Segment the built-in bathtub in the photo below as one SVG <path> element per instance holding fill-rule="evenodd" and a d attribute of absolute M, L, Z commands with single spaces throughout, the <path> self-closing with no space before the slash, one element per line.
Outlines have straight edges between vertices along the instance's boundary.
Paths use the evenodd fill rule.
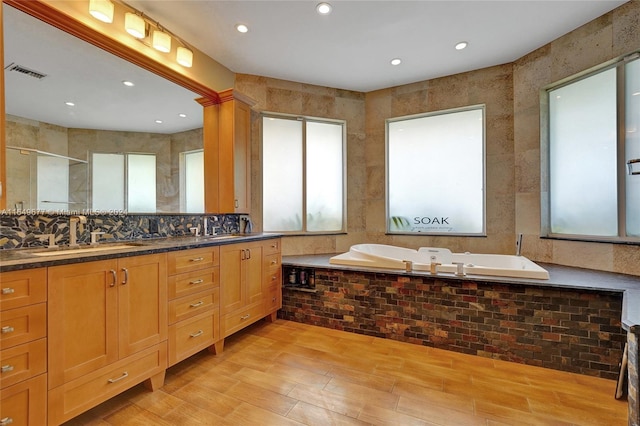
<path fill-rule="evenodd" d="M 447 248 L 422 247 L 418 250 L 382 244 L 359 244 L 351 247 L 349 252 L 334 256 L 330 260 L 331 264 L 388 269 L 410 269 L 416 271 L 432 271 L 432 263 L 437 265 L 435 271 L 439 273 L 459 273 L 461 269 L 466 274 L 541 279 L 549 279 L 549 272 L 524 256 L 490 254 L 462 253 L 453 253 Z"/>

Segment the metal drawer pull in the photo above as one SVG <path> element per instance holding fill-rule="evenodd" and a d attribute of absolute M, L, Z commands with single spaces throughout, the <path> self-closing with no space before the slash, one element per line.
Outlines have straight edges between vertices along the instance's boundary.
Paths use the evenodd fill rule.
<path fill-rule="evenodd" d="M 246 260 L 251 259 L 251 249 L 248 249 L 246 250 L 248 254 L 247 258 L 248 259 Z"/>
<path fill-rule="evenodd" d="M 198 337 L 204 334 L 205 333 L 201 330 L 197 331 L 196 333 L 190 334 L 190 338 L 191 337 L 193 338 Z"/>
<path fill-rule="evenodd" d="M 0 371 L 4 373 L 5 372 L 10 372 L 14 370 L 14 366 L 12 365 L 5 365 L 0 368 Z"/>
<path fill-rule="evenodd" d="M 109 272 L 111 273 L 113 280 L 111 284 L 110 283 L 110 287 L 114 287 L 116 284 L 117 278 L 117 274 L 115 270 L 111 269 Z"/>
<path fill-rule="evenodd" d="M 12 294 L 16 291 L 12 288 L 3 288 L 2 290 L 2 294 L 4 295 L 8 294 Z"/>
<path fill-rule="evenodd" d="M 122 268 L 122 270 L 124 273 L 124 278 L 121 284 L 124 285 L 126 285 L 128 282 L 128 269 L 126 268 Z"/>
<path fill-rule="evenodd" d="M 199 302 L 191 304 L 190 305 L 191 309 L 192 308 L 198 307 L 204 304 L 204 302 L 203 301 L 199 301 Z"/>
<path fill-rule="evenodd" d="M 204 282 L 204 280 L 202 279 L 196 279 L 198 280 L 190 281 L 189 284 L 192 285 L 199 284 Z"/>
<path fill-rule="evenodd" d="M 272 276 L 272 279 L 270 280 L 275 281 L 277 278 L 277 276 Z"/>
<path fill-rule="evenodd" d="M 272 260 L 271 263 L 272 265 L 276 265 L 278 263 L 277 260 Z"/>
<path fill-rule="evenodd" d="M 202 257 L 199 257 L 195 258 L 191 258 L 190 261 L 193 262 L 197 262 L 202 261 L 205 259 Z"/>
<path fill-rule="evenodd" d="M 128 374 L 125 370 L 121 376 L 115 379 L 108 379 L 108 383 L 114 383 L 119 381 L 129 376 L 128 375 Z"/>
<path fill-rule="evenodd" d="M 1 333 L 3 333 L 4 334 L 13 332 L 15 331 L 14 327 L 10 326 L 4 326 L 3 328 L 2 326 Z"/>
<path fill-rule="evenodd" d="M 240 318 L 241 320 L 245 320 L 249 318 L 250 316 L 250 314 L 247 314 L 245 315 Z"/>
<path fill-rule="evenodd" d="M 0 419 L 0 426 L 5 426 L 9 425 L 13 423 L 13 419 L 10 417 L 7 417 Z"/>
<path fill-rule="evenodd" d="M 273 244 L 272 243 L 271 248 L 277 249 L 278 248 L 278 244 L 276 243 L 277 244 Z"/>

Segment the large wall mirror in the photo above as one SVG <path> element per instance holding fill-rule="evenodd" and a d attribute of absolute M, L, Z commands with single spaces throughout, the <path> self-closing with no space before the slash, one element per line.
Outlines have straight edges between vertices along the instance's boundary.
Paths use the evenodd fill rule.
<path fill-rule="evenodd" d="M 6 127 L 7 209 L 33 209 L 55 212 L 204 213 L 203 108 L 195 99 L 201 96 L 3 3 Z"/>

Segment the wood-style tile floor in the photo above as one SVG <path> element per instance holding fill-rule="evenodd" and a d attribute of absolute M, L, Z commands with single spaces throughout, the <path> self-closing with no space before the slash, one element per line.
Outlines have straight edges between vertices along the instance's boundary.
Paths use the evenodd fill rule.
<path fill-rule="evenodd" d="M 216 356 L 202 352 L 168 370 L 164 387 L 153 393 L 139 385 L 72 420 L 67 424 L 119 425 L 465 425 L 627 425 L 627 402 L 613 399 L 616 382 L 612 381 L 489 359 L 285 321 L 278 319 L 275 323 L 260 322 L 226 340 L 224 353 Z"/>

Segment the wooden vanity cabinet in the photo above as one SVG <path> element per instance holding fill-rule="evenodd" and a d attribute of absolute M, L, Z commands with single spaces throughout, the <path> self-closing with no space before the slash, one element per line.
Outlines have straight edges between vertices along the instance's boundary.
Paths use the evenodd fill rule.
<path fill-rule="evenodd" d="M 47 293 L 46 268 L 0 273 L 0 424 L 30 425 L 39 426 L 46 423 L 47 346 L 46 329 L 46 301 Z"/>
<path fill-rule="evenodd" d="M 48 353 L 48 390 L 49 424 L 59 424 L 75 416 L 142 381 L 148 379 L 147 385 L 153 389 L 162 385 L 167 364 L 166 342 L 168 333 L 167 320 L 167 283 L 166 254 L 147 255 L 50 267 L 48 271 Z"/>
<path fill-rule="evenodd" d="M 168 313 L 169 317 L 168 364 L 170 366 L 208 347 L 215 351 L 212 345 L 220 340 L 219 312 L 220 298 L 219 285 L 220 281 L 219 270 L 220 251 L 218 247 L 199 248 L 168 253 L 168 275 L 169 306 Z"/>
<path fill-rule="evenodd" d="M 220 272 L 221 323 L 221 334 L 223 338 L 230 335 L 268 315 L 274 314 L 281 306 L 277 303 L 271 303 L 274 295 L 268 296 L 273 292 L 272 283 L 280 284 L 280 239 L 267 240 L 247 243 L 241 243 L 222 246 L 220 250 L 221 261 Z"/>

